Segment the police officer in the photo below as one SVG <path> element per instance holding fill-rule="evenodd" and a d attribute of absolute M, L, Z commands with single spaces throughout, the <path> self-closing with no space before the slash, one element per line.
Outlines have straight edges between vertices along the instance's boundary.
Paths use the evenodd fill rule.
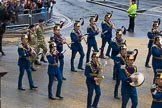
<path fill-rule="evenodd" d="M 99 86 L 96 82 L 100 79 L 96 76 L 98 76 L 99 73 L 100 75 L 101 70 L 101 66 L 98 60 L 98 55 L 95 51 L 93 54 L 92 52 L 91 59 L 92 59 L 88 64 L 87 62 L 85 70 L 86 82 L 88 90 L 87 101 L 87 108 L 97 108 L 98 103 L 100 98 L 101 93 L 100 84 Z M 92 101 L 93 93 L 94 89 L 96 94 L 93 102 Z"/>
<path fill-rule="evenodd" d="M 39 52 L 37 51 L 38 47 L 37 35 L 35 31 L 35 25 L 31 25 L 30 24 L 29 29 L 27 33 L 29 45 L 34 49 L 35 53 L 36 54 L 30 57 L 31 65 L 31 69 L 32 71 L 36 71 L 36 69 L 34 67 L 34 62 L 35 62 L 37 57 L 36 52 Z"/>
<path fill-rule="evenodd" d="M 75 70 L 74 65 L 74 60 L 77 52 L 79 52 L 80 56 L 78 67 L 78 69 L 85 70 L 81 67 L 83 66 L 84 53 L 83 48 L 81 42 L 84 38 L 83 35 L 82 35 L 80 30 L 79 29 L 80 25 L 80 21 L 76 21 L 74 24 L 74 28 L 71 33 L 70 35 L 72 43 L 71 46 L 72 53 L 71 60 L 71 71 L 73 72 L 77 72 L 77 70 Z"/>
<path fill-rule="evenodd" d="M 154 45 L 152 47 L 151 52 L 153 57 L 152 60 L 152 65 L 154 73 L 154 77 L 153 82 L 155 81 L 155 77 L 157 73 L 156 70 L 157 69 L 162 69 L 162 50 L 160 41 L 161 37 L 157 36 L 156 36 L 154 41 Z"/>
<path fill-rule="evenodd" d="M 89 21 L 90 23 L 88 27 L 87 28 L 88 37 L 87 38 L 87 45 L 88 47 L 86 57 L 86 63 L 90 62 L 89 61 L 89 59 L 92 46 L 94 50 L 96 52 L 98 52 L 97 42 L 96 41 L 95 36 L 97 36 L 98 35 L 100 31 L 99 32 L 99 28 L 97 28 L 96 23 L 95 25 L 96 21 L 95 16 L 91 16 Z"/>
<path fill-rule="evenodd" d="M 134 73 L 137 72 L 137 67 L 134 65 L 133 64 L 136 58 L 137 54 L 136 52 L 135 56 L 132 51 L 131 54 L 128 54 L 127 52 L 126 61 L 126 65 L 121 67 L 120 73 L 121 77 L 120 75 L 122 82 L 121 90 L 122 100 L 122 107 L 120 108 L 126 108 L 129 98 L 131 98 L 132 105 L 131 108 L 136 108 L 138 103 L 138 98 L 137 94 L 136 87 L 130 85 L 131 82 L 136 82 L 137 80 L 137 79 L 135 76 L 134 78 L 130 76 Z"/>
<path fill-rule="evenodd" d="M 39 23 L 36 27 L 36 31 L 38 42 L 38 51 L 39 53 L 41 47 L 43 50 L 42 56 L 40 60 L 41 61 L 45 63 L 47 63 L 46 59 L 45 61 L 45 56 L 47 52 L 47 47 L 44 36 L 43 35 L 43 30 L 44 20 L 40 19 L 39 22 Z"/>
<path fill-rule="evenodd" d="M 112 50 L 111 57 L 113 59 L 113 61 L 117 55 L 118 55 L 120 51 L 120 47 L 124 45 L 126 45 L 126 39 L 125 41 L 122 37 L 122 33 L 123 34 L 121 29 L 117 29 L 116 32 L 116 37 L 112 40 L 111 45 Z M 115 67 L 115 61 L 114 61 L 113 74 L 113 80 L 117 79 L 116 78 L 116 73 L 115 70 L 116 72 Z"/>
<path fill-rule="evenodd" d="M 106 53 L 106 56 L 110 57 L 111 45 L 110 47 L 112 35 L 112 30 L 114 27 L 114 26 L 110 21 L 111 16 L 112 18 L 112 13 L 108 13 L 105 15 L 104 22 L 101 23 L 102 31 L 101 36 L 102 40 L 102 44 L 100 50 L 101 50 L 100 53 L 100 58 L 105 58 L 104 55 L 104 48 L 107 42 L 108 42 L 109 45 Z"/>
<path fill-rule="evenodd" d="M 135 4 L 135 0 L 130 0 L 130 5 L 127 11 L 129 15 L 129 26 L 127 30 L 127 31 L 132 32 L 134 32 L 135 20 L 137 8 L 137 5 Z"/>
<path fill-rule="evenodd" d="M 18 48 L 18 52 L 19 56 L 18 63 L 20 74 L 19 72 L 18 86 L 18 90 L 24 90 L 22 91 L 26 90 L 22 87 L 22 81 L 25 69 L 27 72 L 28 77 L 30 88 L 30 89 L 34 89 L 37 88 L 34 84 L 33 80 L 32 79 L 31 68 L 30 57 L 34 51 L 28 43 L 28 37 L 27 35 L 23 35 L 21 38 L 22 43 L 19 44 Z"/>
<path fill-rule="evenodd" d="M 157 69 L 157 74 L 156 75 L 155 82 L 152 86 L 151 90 L 152 98 L 153 98 L 151 108 L 161 108 L 162 104 L 162 69 Z"/>
<path fill-rule="evenodd" d="M 61 95 L 62 80 L 62 76 L 60 68 L 58 66 L 59 52 L 57 51 L 57 47 L 55 43 L 53 41 L 49 46 L 50 52 L 47 56 L 47 59 L 49 63 L 48 68 L 49 83 L 48 86 L 48 98 L 52 100 L 54 100 L 57 98 L 53 97 L 52 89 L 53 83 L 53 82 L 55 78 L 56 77 L 58 81 L 56 93 L 56 97 L 60 99 L 64 99 L 63 98 Z"/>
<path fill-rule="evenodd" d="M 149 39 L 148 46 L 148 52 L 145 64 L 145 67 L 150 68 L 152 67 L 149 65 L 149 63 L 151 55 L 151 48 L 153 44 L 155 37 L 161 35 L 162 36 L 162 34 L 160 34 L 160 32 L 158 30 L 159 24 L 158 23 L 160 22 L 156 21 L 153 21 L 152 29 L 147 33 L 147 35 Z"/>
<path fill-rule="evenodd" d="M 60 24 L 56 24 L 53 29 L 54 33 L 54 36 L 50 38 L 50 40 L 55 42 L 57 46 L 57 49 L 59 53 L 59 58 L 60 66 L 59 66 L 62 73 L 62 76 L 63 80 L 67 80 L 65 79 L 67 78 L 63 77 L 63 73 L 64 61 L 64 56 L 62 52 L 63 50 L 63 44 L 65 44 L 66 40 L 67 39 L 63 38 L 60 32 L 61 26 Z"/>
<path fill-rule="evenodd" d="M 114 92 L 114 98 L 116 99 L 120 99 L 118 96 L 118 90 L 120 83 L 120 70 L 122 65 L 125 65 L 125 58 L 127 53 L 126 48 L 127 50 L 126 45 L 124 45 L 120 47 L 120 53 L 114 58 L 115 66 L 116 71 L 115 69 L 116 77 L 116 82 Z"/>

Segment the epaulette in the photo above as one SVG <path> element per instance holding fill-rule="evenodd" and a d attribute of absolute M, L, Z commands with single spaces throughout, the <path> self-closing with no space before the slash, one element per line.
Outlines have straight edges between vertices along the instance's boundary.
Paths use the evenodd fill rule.
<path fill-rule="evenodd" d="M 115 57 L 121 57 L 121 54 L 119 54 Z"/>
<path fill-rule="evenodd" d="M 92 64 L 89 62 L 85 64 L 87 65 L 85 66 L 90 66 Z"/>
<path fill-rule="evenodd" d="M 18 46 L 18 48 L 23 48 L 22 43 L 19 43 Z"/>
<path fill-rule="evenodd" d="M 71 32 L 71 33 L 75 33 L 74 28 Z"/>
<path fill-rule="evenodd" d="M 121 65 L 121 69 L 125 69 L 126 65 Z"/>

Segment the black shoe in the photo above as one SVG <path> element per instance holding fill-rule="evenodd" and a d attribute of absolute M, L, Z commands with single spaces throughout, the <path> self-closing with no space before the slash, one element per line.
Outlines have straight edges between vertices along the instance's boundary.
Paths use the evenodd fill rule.
<path fill-rule="evenodd" d="M 36 86 L 34 86 L 29 89 L 34 90 L 39 87 Z"/>
<path fill-rule="evenodd" d="M 41 63 L 37 60 L 33 63 L 35 63 L 35 65 L 41 65 Z"/>
<path fill-rule="evenodd" d="M 57 99 L 53 97 L 49 97 L 50 98 L 48 99 L 55 100 Z"/>
<path fill-rule="evenodd" d="M 84 70 L 83 68 L 79 68 L 77 69 Z"/>
<path fill-rule="evenodd" d="M 146 64 L 145 67 L 150 68 L 152 67 L 148 65 L 150 64 Z"/>
<path fill-rule="evenodd" d="M 3 56 L 7 55 L 2 51 L 1 50 L 2 56 Z"/>
<path fill-rule="evenodd" d="M 71 72 L 77 72 L 77 70 L 73 69 L 71 69 Z"/>
<path fill-rule="evenodd" d="M 61 78 L 64 80 L 66 80 L 66 78 L 64 77 Z"/>
<path fill-rule="evenodd" d="M 114 96 L 115 99 L 121 99 L 117 96 Z"/>
<path fill-rule="evenodd" d="M 31 68 L 32 71 L 36 71 L 36 69 L 32 67 Z"/>
<path fill-rule="evenodd" d="M 47 63 L 47 62 L 43 57 L 39 60 L 45 63 Z"/>
<path fill-rule="evenodd" d="M 55 96 L 60 99 L 60 100 L 64 98 L 65 97 L 59 96 Z"/>
<path fill-rule="evenodd" d="M 18 90 L 25 91 L 25 89 L 23 88 L 18 88 Z"/>

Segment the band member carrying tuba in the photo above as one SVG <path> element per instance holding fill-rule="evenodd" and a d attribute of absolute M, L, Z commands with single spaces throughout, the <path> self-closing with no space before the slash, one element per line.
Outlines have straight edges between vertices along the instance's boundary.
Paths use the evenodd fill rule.
<path fill-rule="evenodd" d="M 153 21 L 152 29 L 147 33 L 148 39 L 149 37 L 148 48 L 148 52 L 145 64 L 145 67 L 150 68 L 152 67 L 149 65 L 149 63 L 151 55 L 151 48 L 153 45 L 153 44 L 155 37 L 160 35 L 161 37 L 162 35 L 158 30 L 159 25 L 160 23 L 160 19 L 156 21 Z"/>
<path fill-rule="evenodd" d="M 152 60 L 152 65 L 154 73 L 154 77 L 153 82 L 155 81 L 155 77 L 157 73 L 156 70 L 157 69 L 162 69 L 162 46 L 160 42 L 161 37 L 160 36 L 156 36 L 154 41 L 154 45 L 152 47 L 151 52 L 153 57 Z"/>
<path fill-rule="evenodd" d="M 137 67 L 134 65 L 133 64 L 136 59 L 137 53 L 138 55 L 138 51 L 136 48 L 134 51 L 128 52 L 127 50 L 127 54 L 125 59 L 126 63 L 126 65 L 122 66 L 120 71 L 120 75 L 122 83 L 121 89 L 122 101 L 122 107 L 120 108 L 126 108 L 129 98 L 131 98 L 132 106 L 131 108 L 136 108 L 138 103 L 138 98 L 137 94 L 136 87 L 130 85 L 130 83 L 135 82 L 139 79 L 136 77 L 131 77 L 132 74 L 137 72 Z M 135 54 L 133 53 L 136 52 Z"/>
<path fill-rule="evenodd" d="M 19 72 L 18 86 L 18 90 L 24 90 L 22 91 L 26 90 L 22 87 L 22 80 L 24 75 L 24 71 L 26 70 L 29 82 L 30 88 L 31 90 L 37 88 L 34 84 L 33 79 L 32 81 L 31 67 L 30 58 L 32 55 L 32 53 L 35 53 L 33 49 L 31 47 L 28 42 L 28 36 L 25 34 L 24 33 L 21 37 L 21 42 L 18 47 L 18 52 L 19 56 L 18 63 L 20 74 Z"/>
<path fill-rule="evenodd" d="M 119 54 L 120 48 L 121 46 L 126 45 L 126 39 L 125 41 L 122 37 L 123 33 L 122 29 L 117 29 L 116 32 L 116 37 L 112 40 L 111 45 L 112 50 L 111 57 L 113 59 L 113 61 L 118 54 Z M 116 80 L 116 74 L 115 69 L 116 71 L 115 66 L 115 62 L 114 60 L 113 74 L 113 80 Z"/>
<path fill-rule="evenodd" d="M 155 77 L 155 82 L 152 86 L 151 90 L 152 98 L 153 98 L 151 108 L 161 108 L 162 104 L 162 69 L 157 69 L 157 73 Z"/>
<path fill-rule="evenodd" d="M 116 71 L 115 69 L 116 77 L 116 82 L 114 90 L 114 98 L 116 99 L 120 99 L 118 96 L 118 90 L 120 83 L 120 70 L 122 65 L 125 65 L 125 58 L 127 53 L 127 49 L 126 45 L 122 45 L 124 46 L 120 46 L 120 50 L 118 55 L 114 58 L 115 66 Z"/>
<path fill-rule="evenodd" d="M 102 77 L 98 77 L 99 74 L 101 74 L 101 69 L 102 71 L 101 65 L 98 60 L 98 54 L 97 52 L 93 52 L 92 56 L 91 54 L 91 58 L 92 60 L 88 63 L 86 64 L 85 73 L 86 78 L 86 82 L 88 90 L 87 101 L 87 108 L 97 108 L 98 103 L 100 98 L 101 93 L 100 84 L 99 84 L 100 82 L 103 78 L 103 76 L 99 75 Z M 93 93 L 94 89 L 96 94 L 95 97 L 93 103 L 92 102 Z"/>
<path fill-rule="evenodd" d="M 100 53 L 100 58 L 105 58 L 104 55 L 104 48 L 107 42 L 108 42 L 109 45 L 106 53 L 106 56 L 110 57 L 110 55 L 111 47 L 110 47 L 112 35 L 112 30 L 114 27 L 114 26 L 110 21 L 111 16 L 112 18 L 112 13 L 109 12 L 105 15 L 104 22 L 101 23 L 102 31 L 101 36 L 102 40 L 102 44 L 100 50 L 101 50 Z"/>
<path fill-rule="evenodd" d="M 90 62 L 89 61 L 89 59 L 92 46 L 94 50 L 96 52 L 98 52 L 97 42 L 96 41 L 95 36 L 97 36 L 98 35 L 100 31 L 99 28 L 98 29 L 96 23 L 98 19 L 98 15 L 96 13 L 96 16 L 91 16 L 89 21 L 90 23 L 88 27 L 87 28 L 88 37 L 87 38 L 87 45 L 88 47 L 86 57 L 86 63 Z"/>
<path fill-rule="evenodd" d="M 60 66 L 59 66 L 62 73 L 62 76 L 63 80 L 67 80 L 66 79 L 63 75 L 64 60 L 64 56 L 61 52 L 63 51 L 63 44 L 65 44 L 66 40 L 67 39 L 63 38 L 60 32 L 60 28 L 61 29 L 63 25 L 62 26 L 63 22 L 62 24 L 56 24 L 53 29 L 54 32 L 54 36 L 50 38 L 50 40 L 55 42 L 57 46 L 57 50 L 58 50 L 60 54 L 59 57 Z"/>
<path fill-rule="evenodd" d="M 74 24 L 74 28 L 70 34 L 71 40 L 72 41 L 71 48 L 72 52 L 71 61 L 71 72 L 77 72 L 77 70 L 75 70 L 74 64 L 74 60 L 77 52 L 79 52 L 80 56 L 78 67 L 78 69 L 84 70 L 82 66 L 83 66 L 83 60 L 85 55 L 84 52 L 81 42 L 84 38 L 79 28 L 80 28 L 80 25 L 82 25 L 80 21 L 76 21 Z"/>
<path fill-rule="evenodd" d="M 62 76 L 60 68 L 58 67 L 59 51 L 57 51 L 57 47 L 55 43 L 54 42 L 50 43 L 49 47 L 50 51 L 50 53 L 46 56 L 49 63 L 48 68 L 49 83 L 48 84 L 48 98 L 52 100 L 54 100 L 57 98 L 53 97 L 52 88 L 54 79 L 57 78 L 58 84 L 57 83 L 56 97 L 60 99 L 64 99 L 63 98 L 60 94 L 61 94 L 62 80 Z"/>

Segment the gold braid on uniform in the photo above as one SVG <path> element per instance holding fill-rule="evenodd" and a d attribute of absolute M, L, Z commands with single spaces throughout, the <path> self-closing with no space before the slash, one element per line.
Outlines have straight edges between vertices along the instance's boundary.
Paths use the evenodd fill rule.
<path fill-rule="evenodd" d="M 130 77 L 131 75 L 127 70 L 126 68 L 124 69 L 127 77 Z M 134 68 L 134 72 L 136 72 L 137 69 L 135 65 L 132 67 Z"/>

